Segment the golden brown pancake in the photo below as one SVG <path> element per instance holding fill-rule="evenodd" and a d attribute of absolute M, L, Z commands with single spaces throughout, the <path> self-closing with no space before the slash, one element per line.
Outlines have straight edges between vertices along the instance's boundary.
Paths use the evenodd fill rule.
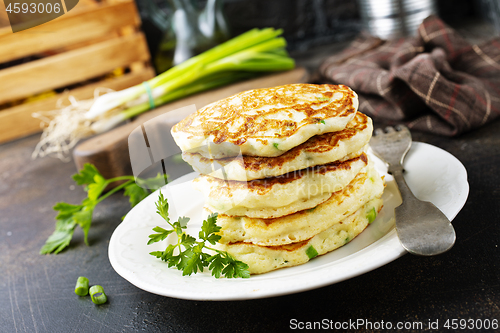
<path fill-rule="evenodd" d="M 231 217 L 220 213 L 217 219 L 217 225 L 221 227 L 220 234 L 221 238 L 219 242 L 226 243 L 243 242 L 269 246 L 288 244 L 308 239 L 353 213 L 368 201 L 382 194 L 384 187 L 383 181 L 373 166 L 369 165 L 366 173 L 359 173 L 350 184 L 340 191 L 332 193 L 329 199 L 313 208 L 299 211 L 292 214 L 276 218 Z"/>
<path fill-rule="evenodd" d="M 183 152 L 198 153 L 204 157 L 216 159 L 240 155 L 273 157 L 280 155 L 306 141 L 313 136 L 344 129 L 348 122 L 352 120 L 357 111 L 358 103 L 357 95 L 347 86 L 341 85 L 290 84 L 282 86 L 246 91 L 208 105 L 189 116 L 173 127 L 171 132 L 174 139 Z"/>
<path fill-rule="evenodd" d="M 230 216 L 245 216 L 257 218 L 272 218 L 290 214 L 300 210 L 312 208 L 328 199 L 333 192 L 340 191 L 352 181 L 360 171 L 367 166 L 368 160 L 367 155 L 363 152 L 360 156 L 344 161 L 338 161 L 293 172 L 279 176 L 245 182 L 241 181 L 226 181 L 206 175 L 202 175 L 192 181 L 194 188 L 202 192 L 206 198 L 206 205 L 211 211 Z"/>
<path fill-rule="evenodd" d="M 269 177 L 274 177 L 305 168 L 329 163 L 343 159 L 348 159 L 360 155 L 370 140 L 373 128 L 371 119 L 358 111 L 353 119 L 344 130 L 315 136 L 298 146 L 277 157 L 240 156 L 236 158 L 212 159 L 206 158 L 197 153 L 183 153 L 182 158 L 201 174 L 208 174 L 215 178 L 244 181 Z"/>
<path fill-rule="evenodd" d="M 321 255 L 336 249 L 348 243 L 363 231 L 373 220 L 382 207 L 382 199 L 375 198 L 361 207 L 355 212 L 321 232 L 306 240 L 286 245 L 276 246 L 263 246 L 241 242 L 225 244 L 219 243 L 215 246 L 218 250 L 226 251 L 237 259 L 242 261 L 249 265 L 249 272 L 252 274 L 259 274 L 268 272 L 276 269 L 304 264 L 317 255 Z"/>

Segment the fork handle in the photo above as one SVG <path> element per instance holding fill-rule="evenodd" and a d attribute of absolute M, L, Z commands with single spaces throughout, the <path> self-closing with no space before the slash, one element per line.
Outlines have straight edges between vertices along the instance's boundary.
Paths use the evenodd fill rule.
<path fill-rule="evenodd" d="M 391 173 L 395 180 L 398 186 L 402 198 L 403 204 L 405 201 L 412 200 L 418 200 L 411 191 L 408 186 L 404 178 L 403 174 L 404 170 L 402 166 L 398 165 L 390 168 L 389 171 Z"/>

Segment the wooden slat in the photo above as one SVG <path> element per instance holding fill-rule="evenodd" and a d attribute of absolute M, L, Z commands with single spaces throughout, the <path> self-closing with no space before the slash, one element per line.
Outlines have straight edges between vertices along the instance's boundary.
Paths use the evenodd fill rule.
<path fill-rule="evenodd" d="M 110 4 L 106 4 L 94 7 L 84 7 L 86 10 L 76 8 L 64 15 L 54 20 L 33 28 L 15 33 L 12 33 L 10 26 L 6 27 L 0 29 L 0 63 L 19 58 L 44 52 L 49 50 L 53 50 L 99 38 L 110 34 L 126 26 L 138 26 L 140 21 L 134 1 L 127 1 Z"/>
<path fill-rule="evenodd" d="M 4 3 L 4 1 L 0 1 L 0 31 L 4 29 L 1 28 L 6 27 L 10 29 L 10 23 L 7 14 L 6 9 Z"/>
<path fill-rule="evenodd" d="M 94 0 L 79 0 L 79 1 L 76 7 L 75 8 L 85 7 L 86 8 L 98 6 L 98 2 Z M 111 1 L 110 1 L 105 0 L 102 2 L 111 3 Z"/>
<path fill-rule="evenodd" d="M 138 61 L 148 61 L 149 57 L 145 37 L 141 32 L 122 37 L 81 48 L 9 68 L 0 71 L 0 104 L 6 102 L 15 100 L 48 90 L 63 87 L 105 74 L 118 67 L 122 67 Z"/>
<path fill-rule="evenodd" d="M 8 141 L 41 131 L 40 124 L 40 120 L 32 117 L 32 112 L 45 111 L 49 111 L 54 109 L 59 98 L 66 96 L 71 95 L 79 99 L 85 99 L 92 98 L 96 88 L 103 87 L 110 88 L 116 90 L 121 90 L 140 83 L 155 76 L 154 70 L 150 67 L 148 67 L 139 72 L 135 72 L 111 79 L 87 85 L 83 87 L 74 89 L 69 92 L 63 93 L 56 96 L 41 100 L 16 106 L 9 109 L 0 111 L 0 143 Z"/>

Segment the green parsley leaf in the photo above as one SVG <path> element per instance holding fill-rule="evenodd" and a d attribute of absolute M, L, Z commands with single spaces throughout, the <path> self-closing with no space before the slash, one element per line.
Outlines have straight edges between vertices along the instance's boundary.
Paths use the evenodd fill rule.
<path fill-rule="evenodd" d="M 168 184 L 168 175 L 164 174 L 158 173 L 155 177 L 143 179 L 141 178 L 137 178 L 136 181 L 137 186 L 142 187 L 140 188 L 147 189 L 156 190 L 167 184 Z"/>
<path fill-rule="evenodd" d="M 145 189 L 139 186 L 135 183 L 131 183 L 125 187 L 124 196 L 128 196 L 129 197 L 129 201 L 132 207 L 136 206 L 137 204 L 149 195 L 149 192 Z"/>
<path fill-rule="evenodd" d="M 104 190 L 109 184 L 110 183 L 103 178 L 100 174 L 96 174 L 94 177 L 94 182 L 89 184 L 88 187 L 88 199 L 93 200 L 91 201 L 96 201 Z"/>
<path fill-rule="evenodd" d="M 55 230 L 52 235 L 49 236 L 46 242 L 40 250 L 40 254 L 58 253 L 68 246 L 73 236 L 75 227 L 76 227 L 77 223 L 73 218 L 73 214 L 80 212 L 84 205 L 73 205 L 62 202 L 59 202 L 52 208 L 60 213 L 56 217 L 56 225 Z"/>
<path fill-rule="evenodd" d="M 180 240 L 182 245 L 186 247 L 190 247 L 194 245 L 196 243 L 196 239 L 193 237 L 183 232 L 181 236 L 181 240 Z"/>
<path fill-rule="evenodd" d="M 164 252 L 162 251 L 154 251 L 149 253 L 151 254 L 150 255 L 156 256 L 158 258 L 162 258 Z M 149 243 L 148 244 L 149 246 Z"/>
<path fill-rule="evenodd" d="M 216 254 L 211 257 L 207 260 L 210 262 L 209 266 L 209 270 L 213 273 L 211 273 L 215 278 L 219 278 L 222 274 L 222 271 L 227 262 L 221 254 Z"/>
<path fill-rule="evenodd" d="M 249 272 L 248 271 L 248 265 L 231 257 L 228 253 L 227 255 L 228 256 L 227 260 L 227 263 L 222 272 L 223 275 L 227 278 L 237 278 L 235 277 L 249 278 L 250 276 Z"/>
<path fill-rule="evenodd" d="M 179 217 L 177 223 L 180 228 L 184 229 L 186 228 L 188 223 L 190 219 L 189 217 Z"/>
<path fill-rule="evenodd" d="M 160 190 L 159 193 L 159 198 L 157 202 L 155 203 L 157 210 L 157 214 L 159 214 L 162 218 L 166 220 L 166 222 L 170 224 L 170 219 L 168 215 L 168 209 L 169 207 L 168 202 L 166 198 L 165 199 L 163 195 Z"/>
<path fill-rule="evenodd" d="M 178 221 L 171 223 L 168 212 L 168 204 L 167 200 L 160 191 L 158 199 L 156 203 L 157 213 L 173 228 L 168 230 L 157 226 L 152 230 L 157 233 L 149 235 L 148 245 L 164 239 L 170 234 L 175 232 L 177 236 L 177 243 L 168 245 L 165 251 L 156 251 L 150 252 L 150 254 L 166 262 L 169 267 L 175 267 L 185 275 L 195 274 L 199 271 L 203 271 L 206 266 L 211 271 L 213 276 L 217 278 L 223 275 L 228 278 L 234 278 L 238 277 L 247 278 L 251 275 L 248 270 L 248 265 L 235 259 L 226 252 L 211 248 L 206 245 L 207 242 L 214 246 L 221 237 L 218 233 L 222 227 L 216 226 L 217 214 L 212 214 L 204 221 L 197 237 L 202 241 L 198 241 L 193 237 L 185 232 L 187 222 L 189 221 L 189 217 L 179 217 Z M 205 249 L 215 252 L 214 256 L 204 252 Z"/>
<path fill-rule="evenodd" d="M 204 246 L 205 245 L 201 242 L 193 246 L 188 248 L 185 252 L 185 257 L 183 268 L 183 275 L 190 275 L 199 271 L 203 271 L 205 259 L 204 261 L 204 254 L 202 251 Z"/>
<path fill-rule="evenodd" d="M 216 234 L 222 228 L 216 225 L 217 213 L 211 215 L 210 215 L 209 215 L 207 219 L 203 221 L 202 228 L 201 226 L 201 230 L 199 233 L 199 238 L 203 240 L 204 241 L 208 241 L 210 244 L 215 245 L 218 240 L 222 237 Z"/>
<path fill-rule="evenodd" d="M 73 236 L 74 230 L 77 224 L 71 217 L 68 218 L 57 220 L 56 226 L 56 230 L 48 238 L 46 242 L 40 250 L 40 254 L 45 254 L 52 253 L 56 254 L 60 252 L 68 246 Z"/>
<path fill-rule="evenodd" d="M 59 202 L 54 205 L 53 209 L 57 211 L 59 211 L 59 213 L 56 217 L 57 220 L 61 220 L 70 217 L 75 213 L 79 211 L 83 208 L 83 205 L 74 205 L 63 202 Z"/>
<path fill-rule="evenodd" d="M 71 240 L 73 236 L 74 228 L 67 230 L 55 230 L 52 235 L 50 235 L 41 249 L 39 254 L 47 254 L 52 253 L 56 254 L 60 252 L 69 245 Z"/>
<path fill-rule="evenodd" d="M 73 180 L 79 185 L 88 185 L 92 183 L 94 183 L 94 177 L 97 175 L 102 176 L 99 172 L 95 166 L 89 163 L 85 163 L 83 169 L 82 169 L 76 174 L 72 176 Z"/>
<path fill-rule="evenodd" d="M 161 259 L 167 262 L 168 266 L 168 267 L 177 266 L 178 266 L 181 260 L 181 255 L 175 255 L 173 254 L 176 247 L 175 245 L 170 244 L 167 248 L 162 255 Z"/>
<path fill-rule="evenodd" d="M 150 240 L 148 241 L 147 245 L 149 245 L 156 242 L 162 241 L 168 237 L 174 230 L 167 230 L 157 226 L 158 227 L 153 228 L 153 231 L 155 231 L 158 233 L 149 235 Z"/>
<path fill-rule="evenodd" d="M 80 210 L 80 211 L 73 214 L 73 220 L 83 229 L 84 233 L 84 241 L 86 245 L 90 245 L 88 243 L 88 233 L 91 225 L 92 219 L 92 214 L 94 209 L 94 205 L 90 204 L 85 206 Z"/>
<path fill-rule="evenodd" d="M 84 232 L 84 241 L 88 246 L 88 235 L 91 225 L 93 212 L 97 204 L 114 193 L 122 189 L 125 189 L 124 195 L 128 196 L 132 207 L 136 205 L 148 195 L 149 191 L 141 187 L 141 184 L 150 188 L 155 184 L 159 184 L 166 181 L 167 176 L 161 175 L 148 179 L 135 179 L 134 176 L 123 176 L 110 179 L 105 179 L 94 165 L 87 163 L 78 173 L 72 176 L 76 184 L 84 186 L 84 189 L 87 193 L 87 197 L 78 205 L 61 202 L 55 204 L 53 209 L 57 211 L 55 231 L 48 238 L 40 250 L 40 254 L 59 253 L 68 246 L 73 236 L 76 226 L 80 226 Z M 103 193 L 108 186 L 116 181 L 122 181 L 122 183 L 104 194 Z"/>

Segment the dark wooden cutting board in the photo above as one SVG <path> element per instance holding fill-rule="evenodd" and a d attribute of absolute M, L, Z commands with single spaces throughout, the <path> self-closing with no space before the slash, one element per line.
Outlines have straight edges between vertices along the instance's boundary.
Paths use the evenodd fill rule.
<path fill-rule="evenodd" d="M 245 90 L 270 87 L 293 83 L 298 83 L 307 82 L 309 78 L 307 71 L 303 68 L 297 68 L 290 71 L 268 75 L 258 78 L 238 83 L 201 93 L 176 101 L 166 104 L 143 114 L 134 120 L 102 134 L 90 138 L 76 146 L 73 152 L 74 161 L 78 170 L 82 168 L 85 163 L 91 163 L 95 165 L 105 178 L 109 178 L 126 175 L 131 175 L 132 171 L 129 153 L 128 142 L 128 137 L 133 130 L 141 126 L 144 122 L 173 110 L 194 104 L 197 109 L 216 101 L 230 96 Z M 184 114 L 175 111 L 169 121 L 172 125 L 178 122 L 188 115 L 188 113 Z"/>

